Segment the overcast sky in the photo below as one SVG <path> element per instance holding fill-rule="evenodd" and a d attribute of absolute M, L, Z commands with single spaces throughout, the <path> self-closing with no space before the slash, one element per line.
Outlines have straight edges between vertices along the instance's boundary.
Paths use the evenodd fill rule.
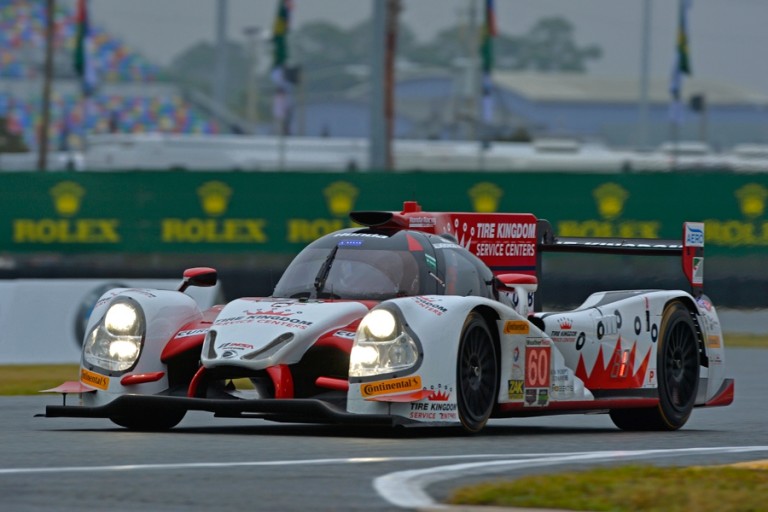
<path fill-rule="evenodd" d="M 768 5 L 768 0 L 693 0 L 689 23 L 690 51 L 694 76 L 699 78 L 734 83 L 764 94 L 768 94 Z M 603 58 L 589 65 L 590 73 L 630 78 L 639 76 L 642 17 L 644 0 L 496 0 L 499 31 L 513 35 L 524 33 L 539 19 L 545 16 L 562 16 L 574 23 L 577 42 L 581 45 L 596 44 L 603 48 Z M 90 0 L 91 19 L 158 64 L 165 65 L 186 48 L 201 40 L 214 41 L 217 0 Z M 446 26 L 454 25 L 467 11 L 471 0 L 403 0 L 402 20 L 422 39 L 427 39 Z M 346 27 L 371 17 L 373 0 L 294 0 L 293 28 L 312 20 L 327 20 Z M 664 78 L 669 77 L 675 44 L 677 0 L 650 0 L 652 8 L 652 32 L 651 77 Z M 228 33 L 230 38 L 244 40 L 243 31 L 247 26 L 271 27 L 278 0 L 228 0 Z"/>

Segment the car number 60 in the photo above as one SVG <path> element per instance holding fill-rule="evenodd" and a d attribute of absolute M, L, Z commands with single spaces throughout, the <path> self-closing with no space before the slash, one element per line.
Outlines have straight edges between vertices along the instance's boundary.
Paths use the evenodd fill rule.
<path fill-rule="evenodd" d="M 536 388 L 549 387 L 550 383 L 550 347 L 526 347 L 526 375 L 525 386 L 528 388 Z"/>

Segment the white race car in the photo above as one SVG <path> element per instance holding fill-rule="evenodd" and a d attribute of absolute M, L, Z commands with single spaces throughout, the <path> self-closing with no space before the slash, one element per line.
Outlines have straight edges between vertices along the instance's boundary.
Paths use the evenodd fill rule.
<path fill-rule="evenodd" d="M 416 202 L 406 202 L 402 212 L 353 212 L 350 217 L 363 227 L 334 232 L 311 243 L 290 264 L 270 297 L 240 298 L 204 311 L 183 291 L 189 286 L 209 286 L 217 282 L 215 269 L 188 269 L 178 290 L 116 288 L 101 296 L 89 320 L 83 344 L 80 379 L 49 390 L 65 394 L 65 405 L 46 407 L 46 417 L 100 417 L 134 430 L 168 429 L 179 423 L 188 410 L 204 410 L 223 416 L 298 422 L 460 426 L 471 433 L 482 430 L 489 419 L 565 413 L 606 412 L 617 426 L 626 430 L 676 430 L 685 424 L 694 407 L 730 405 L 734 396 L 734 381 L 725 377 L 723 338 L 715 308 L 703 292 L 703 223 L 685 223 L 683 241 L 553 238 L 550 224 L 529 214 L 424 212 Z M 534 310 L 542 252 L 577 251 L 680 255 L 693 292 L 652 290 L 609 291 L 592 294 L 575 310 L 554 313 Z M 66 393 L 80 394 L 80 406 L 66 405 Z"/>

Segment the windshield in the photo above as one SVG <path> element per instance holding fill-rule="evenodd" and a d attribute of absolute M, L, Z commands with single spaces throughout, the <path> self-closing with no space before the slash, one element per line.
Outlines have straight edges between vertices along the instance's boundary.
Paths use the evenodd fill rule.
<path fill-rule="evenodd" d="M 287 298 L 328 298 L 382 300 L 397 297 L 436 293 L 436 283 L 434 279 L 428 279 L 427 260 L 423 246 L 411 247 L 399 240 L 399 236 L 375 238 L 357 237 L 352 235 L 338 239 L 323 239 L 311 245 L 299 254 L 286 270 L 275 288 L 273 296 Z"/>

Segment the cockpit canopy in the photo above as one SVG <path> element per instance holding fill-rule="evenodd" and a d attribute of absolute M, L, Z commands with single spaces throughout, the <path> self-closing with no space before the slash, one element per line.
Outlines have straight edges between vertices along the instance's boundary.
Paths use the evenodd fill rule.
<path fill-rule="evenodd" d="M 491 285 L 492 274 L 482 262 L 458 245 L 441 237 L 414 231 L 371 229 L 364 228 L 340 231 L 322 237 L 305 248 L 288 267 L 275 288 L 273 296 L 284 298 L 333 298 L 363 300 L 384 300 L 397 297 L 421 295 L 475 295 L 491 297 L 494 292 Z"/>

